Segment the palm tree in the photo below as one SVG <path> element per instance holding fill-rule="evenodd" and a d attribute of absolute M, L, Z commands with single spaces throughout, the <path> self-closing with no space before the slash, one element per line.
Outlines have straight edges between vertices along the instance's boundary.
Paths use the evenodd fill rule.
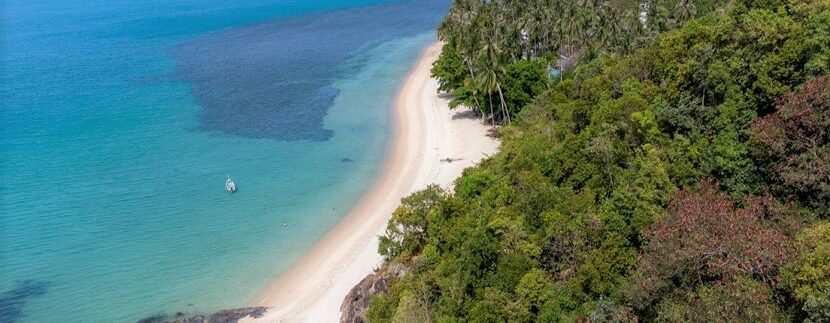
<path fill-rule="evenodd" d="M 567 47 L 569 51 L 574 47 L 575 47 L 575 43 L 574 39 L 578 32 L 579 26 L 579 22 L 577 16 L 577 9 L 573 4 L 567 7 L 565 14 L 565 18 L 563 21 L 563 32 L 566 38 L 564 46 Z"/>
<path fill-rule="evenodd" d="M 468 70 L 471 79 L 476 79 L 476 74 L 474 70 L 474 62 L 478 39 L 477 35 L 481 34 L 479 29 L 478 22 L 481 9 L 481 5 L 480 0 L 458 0 L 453 2 L 449 12 L 445 17 L 438 29 L 438 35 L 439 39 L 455 47 L 456 51 L 460 54 Z"/>
<path fill-rule="evenodd" d="M 503 54 L 499 46 L 498 36 L 496 22 L 493 16 L 485 16 L 489 21 L 491 32 L 486 33 L 483 40 L 482 47 L 479 52 L 478 58 L 480 74 L 478 79 L 481 89 L 489 96 L 491 113 L 493 109 L 492 100 L 492 94 L 497 91 L 500 97 L 502 117 L 510 122 L 510 118 L 503 95 L 500 80 L 503 73 L 503 68 L 501 62 L 501 57 Z"/>
<path fill-rule="evenodd" d="M 681 25 L 694 17 L 696 13 L 696 7 L 692 0 L 680 0 L 677 4 L 675 8 L 675 12 L 676 24 Z"/>
<path fill-rule="evenodd" d="M 652 35 L 654 35 L 666 30 L 668 23 L 668 12 L 664 6 L 658 5 L 657 1 L 653 0 L 650 0 L 648 4 L 647 22 L 647 26 Z"/>
<path fill-rule="evenodd" d="M 672 26 L 669 17 L 676 17 L 678 21 L 692 18 L 695 14 L 694 0 L 680 0 L 671 13 L 662 4 L 664 0 L 640 0 L 631 2 L 611 0 L 455 0 L 438 29 L 438 37 L 459 54 L 469 73 L 469 81 L 465 85 L 467 93 L 479 93 L 465 100 L 483 112 L 483 104 L 490 100 L 490 111 L 495 122 L 495 109 L 492 104 L 493 97 L 497 92 L 501 107 L 501 118 L 510 123 L 511 117 L 503 92 L 504 67 L 521 59 L 537 60 L 541 57 L 549 57 L 548 53 L 565 55 L 572 59 L 589 57 L 607 51 L 627 52 L 646 31 L 652 35 L 660 32 Z M 647 24 L 639 21 L 641 10 L 646 13 Z"/>

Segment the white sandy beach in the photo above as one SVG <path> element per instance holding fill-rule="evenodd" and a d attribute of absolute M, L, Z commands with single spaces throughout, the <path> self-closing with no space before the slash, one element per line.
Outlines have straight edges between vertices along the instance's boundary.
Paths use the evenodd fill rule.
<path fill-rule="evenodd" d="M 476 119 L 464 118 L 464 110 L 452 111 L 448 108 L 448 99 L 440 98 L 436 92 L 439 83 L 428 75 L 431 65 L 439 56 L 441 47 L 437 42 L 424 51 L 397 94 L 394 116 L 396 128 L 382 169 L 371 187 L 345 218 L 299 260 L 276 278 L 250 305 L 271 307 L 263 318 L 248 321 L 271 322 L 338 322 L 341 316 L 340 307 L 345 296 L 352 287 L 381 264 L 382 260 L 377 251 L 378 237 L 383 231 L 389 217 L 404 196 L 434 183 L 449 189 L 454 180 L 461 175 L 463 169 L 473 165 L 486 156 L 495 154 L 499 143 L 486 135 L 489 127 Z M 440 161 L 446 158 L 455 159 L 450 163 Z"/>

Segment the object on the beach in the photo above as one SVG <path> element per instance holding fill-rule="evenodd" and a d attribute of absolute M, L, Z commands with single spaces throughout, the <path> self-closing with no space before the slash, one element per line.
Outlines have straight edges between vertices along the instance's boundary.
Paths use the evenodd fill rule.
<path fill-rule="evenodd" d="M 233 193 L 236 192 L 237 189 L 235 183 L 231 179 L 228 175 L 228 177 L 225 184 L 226 189 L 229 193 Z"/>
<path fill-rule="evenodd" d="M 448 157 L 444 159 L 439 160 L 442 162 L 453 163 L 451 162 L 463 160 L 463 158 L 454 159 L 449 157 Z"/>

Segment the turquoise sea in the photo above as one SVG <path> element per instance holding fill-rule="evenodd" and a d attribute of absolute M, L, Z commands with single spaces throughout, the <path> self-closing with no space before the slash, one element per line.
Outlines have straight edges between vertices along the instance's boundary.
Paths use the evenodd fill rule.
<path fill-rule="evenodd" d="M 0 3 L 0 229 L 0 322 L 130 322 L 160 313 L 196 313 L 243 306 L 270 280 L 302 254 L 349 210 L 378 172 L 391 131 L 390 108 L 395 91 L 423 47 L 435 39 L 433 30 L 449 6 L 449 0 L 147 0 L 105 1 L 13 0 Z M 227 174 L 235 180 L 240 190 L 232 196 L 223 190 Z"/>

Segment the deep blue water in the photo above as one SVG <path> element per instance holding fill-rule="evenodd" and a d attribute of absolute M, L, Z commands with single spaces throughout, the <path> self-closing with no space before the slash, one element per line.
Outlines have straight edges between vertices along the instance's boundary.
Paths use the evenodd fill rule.
<path fill-rule="evenodd" d="M 380 166 L 390 132 L 389 109 L 395 89 L 424 45 L 434 40 L 433 30 L 450 1 L 316 0 L 292 1 L 146 0 L 117 3 L 106 1 L 11 0 L 0 4 L 0 299 L 0 322 L 128 322 L 159 313 L 211 311 L 245 305 L 267 282 L 298 257 L 340 219 L 363 192 Z M 233 176 L 240 188 L 233 196 L 222 190 L 226 174 Z"/>
<path fill-rule="evenodd" d="M 203 128 L 250 138 L 271 138 L 287 140 L 329 140 L 334 132 L 323 127 L 323 119 L 339 92 L 331 83 L 331 78 L 355 52 L 391 40 L 423 33 L 425 21 L 435 21 L 436 3 L 410 1 L 385 5 L 342 10 L 324 14 L 266 22 L 184 42 L 173 50 L 178 75 L 191 84 L 194 96 L 204 109 L 201 118 Z"/>

